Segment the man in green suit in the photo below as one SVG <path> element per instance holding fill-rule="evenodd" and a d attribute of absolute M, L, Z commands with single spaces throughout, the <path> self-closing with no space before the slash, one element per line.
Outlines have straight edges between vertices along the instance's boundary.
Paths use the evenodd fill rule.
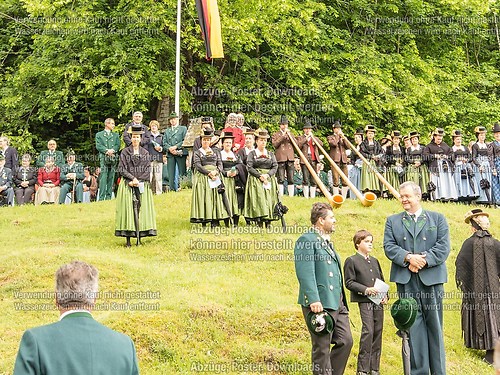
<path fill-rule="evenodd" d="M 71 198 L 72 202 L 79 203 L 83 202 L 83 188 L 82 181 L 84 177 L 84 169 L 82 164 L 76 161 L 76 156 L 74 152 L 70 151 L 67 155 L 67 164 L 63 165 L 61 169 L 60 178 L 60 184 L 61 188 L 59 198 L 59 204 L 65 204 L 66 194 L 74 192 Z"/>
<path fill-rule="evenodd" d="M 316 203 L 312 206 L 311 215 L 312 228 L 301 236 L 296 242 L 294 252 L 296 273 L 299 283 L 299 295 L 298 302 L 302 307 L 303 316 L 306 320 L 309 312 L 318 313 L 325 311 L 331 316 L 334 322 L 334 331 L 321 335 L 310 331 L 312 346 L 312 366 L 313 374 L 343 374 L 346 366 L 353 343 L 352 335 L 350 329 L 347 302 L 343 285 L 342 268 L 340 258 L 330 240 L 330 236 L 335 230 L 335 220 L 332 207 L 325 203 Z M 333 346 L 330 350 L 331 343 Z"/>
<path fill-rule="evenodd" d="M 101 172 L 99 182 L 99 201 L 111 199 L 115 177 L 115 175 L 119 159 L 118 153 L 120 148 L 120 138 L 118 134 L 113 132 L 115 125 L 114 119 L 108 117 L 105 121 L 105 129 L 97 133 L 95 141 L 96 143 L 96 148 L 99 152 L 100 168 Z"/>
<path fill-rule="evenodd" d="M 94 320 L 91 314 L 98 292 L 98 270 L 90 265 L 80 261 L 74 261 L 59 268 L 56 274 L 56 303 L 60 313 L 59 321 L 51 324 L 27 330 L 23 335 L 15 363 L 14 374 L 19 375 L 29 374 L 60 375 L 66 374 L 77 375 L 138 374 L 138 369 L 135 348 L 131 339 L 127 336 L 112 330 Z"/>
<path fill-rule="evenodd" d="M 35 164 L 37 168 L 45 167 L 45 162 L 47 157 L 54 157 L 55 165 L 60 168 L 63 166 L 65 162 L 64 155 L 61 151 L 57 151 L 57 145 L 56 140 L 52 139 L 48 141 L 47 147 L 48 145 L 48 150 L 43 150 L 38 157 Z"/>
<path fill-rule="evenodd" d="M 170 191 L 178 191 L 177 186 L 175 186 L 175 180 L 176 166 L 179 174 L 179 178 L 186 174 L 186 160 L 188 152 L 182 145 L 187 132 L 187 128 L 178 124 L 178 116 L 176 113 L 172 113 L 169 117 L 170 127 L 166 129 L 163 139 L 163 150 L 165 150 L 167 156 L 168 162 L 167 161 L 168 174 L 170 178 L 169 183 L 169 187 Z"/>

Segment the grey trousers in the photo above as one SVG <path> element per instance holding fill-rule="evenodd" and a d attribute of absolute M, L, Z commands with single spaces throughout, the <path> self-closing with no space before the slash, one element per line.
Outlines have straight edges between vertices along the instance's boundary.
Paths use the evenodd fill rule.
<path fill-rule="evenodd" d="M 358 358 L 357 369 L 358 372 L 362 372 L 371 373 L 371 371 L 379 371 L 380 367 L 380 360 L 382 344 L 382 336 L 384 316 L 384 312 L 383 305 L 377 305 L 371 302 L 361 302 L 363 303 L 358 303 L 362 322 L 362 329 L 360 338 Z"/>

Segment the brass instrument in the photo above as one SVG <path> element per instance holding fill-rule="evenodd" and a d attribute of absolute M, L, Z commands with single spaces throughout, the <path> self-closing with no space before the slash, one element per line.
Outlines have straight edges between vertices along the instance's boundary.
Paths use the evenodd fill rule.
<path fill-rule="evenodd" d="M 334 161 L 329 155 L 323 147 L 317 142 L 315 142 L 313 137 L 313 140 L 318 148 L 333 167 L 339 174 L 346 184 L 354 193 L 358 199 L 359 199 L 363 206 L 367 207 L 372 206 L 376 199 L 376 195 L 372 192 L 367 192 L 363 195 L 349 179 L 341 169 Z"/>
<path fill-rule="evenodd" d="M 298 146 L 295 140 L 293 135 L 289 132 L 289 138 L 296 151 L 308 169 L 312 177 L 318 186 L 333 208 L 339 208 L 344 202 L 344 198 L 339 194 L 332 195 L 328 190 L 319 177 L 314 169 L 307 160 L 307 159 Z"/>
<path fill-rule="evenodd" d="M 379 173 L 370 163 L 352 144 L 345 136 L 342 136 L 342 137 L 350 147 L 366 165 L 366 166 L 370 168 L 372 172 L 374 172 L 377 177 L 382 184 L 388 189 L 395 198 L 399 199 L 400 195 L 398 191 Z"/>

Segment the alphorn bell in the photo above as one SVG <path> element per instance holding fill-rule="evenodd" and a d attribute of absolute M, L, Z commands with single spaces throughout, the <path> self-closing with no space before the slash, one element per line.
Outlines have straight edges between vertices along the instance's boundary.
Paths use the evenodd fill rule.
<path fill-rule="evenodd" d="M 342 137 L 350 147 L 366 165 L 366 166 L 370 168 L 372 172 L 374 172 L 377 177 L 382 184 L 386 187 L 388 188 L 388 189 L 395 198 L 399 199 L 400 195 L 398 191 L 391 185 L 390 184 L 370 163 L 352 144 L 345 136 L 342 136 Z"/>
<path fill-rule="evenodd" d="M 363 206 L 367 207 L 372 206 L 376 199 L 377 198 L 375 194 L 371 192 L 367 192 L 363 195 L 349 179 L 341 169 L 334 161 L 320 144 L 313 140 L 318 148 L 333 167 L 339 174 L 346 184 L 354 193 L 358 199 L 359 199 Z"/>
<path fill-rule="evenodd" d="M 344 198 L 339 194 L 332 195 L 328 190 L 319 177 L 314 169 L 310 164 L 307 159 L 298 146 L 295 140 L 293 135 L 289 132 L 289 138 L 292 144 L 302 160 L 308 169 L 312 177 L 318 186 L 333 208 L 338 208 L 344 203 Z"/>

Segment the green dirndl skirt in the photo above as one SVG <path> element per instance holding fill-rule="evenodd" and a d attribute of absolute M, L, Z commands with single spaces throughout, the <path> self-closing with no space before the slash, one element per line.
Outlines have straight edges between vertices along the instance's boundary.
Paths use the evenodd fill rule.
<path fill-rule="evenodd" d="M 360 181 L 361 191 L 374 191 L 372 192 L 380 191 L 381 185 L 374 171 L 372 170 L 378 170 L 374 160 L 370 160 L 370 166 L 364 165 L 361 171 L 361 177 Z"/>
<path fill-rule="evenodd" d="M 420 186 L 422 194 L 428 194 L 428 184 L 430 180 L 430 174 L 428 168 L 424 163 L 418 167 L 416 167 L 413 165 L 407 165 L 406 181 L 412 181 L 416 184 Z"/>
<path fill-rule="evenodd" d="M 241 211 L 238 206 L 238 201 L 237 194 L 235 188 L 235 179 L 231 177 L 227 177 L 221 176 L 221 179 L 225 187 L 225 191 L 231 210 L 232 215 L 240 215 Z"/>
<path fill-rule="evenodd" d="M 386 179 L 389 183 L 395 190 L 399 190 L 399 187 L 401 183 L 400 176 L 400 175 L 396 166 L 393 165 L 389 167 L 388 166 L 385 176 Z M 402 171 L 402 169 L 399 170 Z"/>
<path fill-rule="evenodd" d="M 277 181 L 275 175 L 270 178 L 271 189 L 264 189 L 263 184 L 259 178 L 249 174 L 245 190 L 245 205 L 243 211 L 244 218 L 254 219 L 259 218 L 266 220 L 277 220 L 280 218 L 274 215 L 274 208 L 278 202 L 277 193 Z M 263 169 L 259 169 L 258 171 L 263 174 L 267 174 L 269 170 Z"/>
<path fill-rule="evenodd" d="M 133 196 L 132 188 L 128 184 L 123 176 L 118 187 L 116 202 L 115 236 L 128 237 L 136 237 L 136 231 L 134 219 L 134 212 L 132 200 Z M 140 237 L 157 236 L 156 223 L 156 216 L 155 212 L 152 192 L 149 182 L 144 182 L 144 190 L 140 197 L 139 225 Z"/>
<path fill-rule="evenodd" d="M 221 193 L 220 195 L 217 188 L 210 188 L 209 183 L 209 177 L 197 171 L 195 171 L 193 175 L 193 181 L 190 223 L 205 223 L 214 220 L 219 220 L 228 218 L 229 216 L 224 206 Z M 216 166 L 206 165 L 203 167 L 210 171 L 216 169 Z"/>

